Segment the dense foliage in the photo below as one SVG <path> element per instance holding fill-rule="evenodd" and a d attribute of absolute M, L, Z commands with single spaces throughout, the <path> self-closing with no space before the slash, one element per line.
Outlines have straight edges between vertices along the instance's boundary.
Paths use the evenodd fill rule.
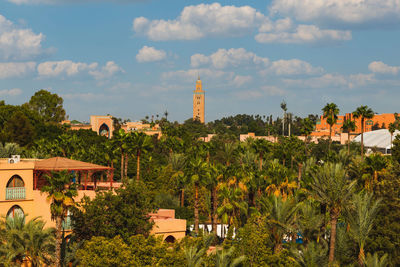
<path fill-rule="evenodd" d="M 190 119 L 181 124 L 164 118 L 151 122 L 160 124 L 163 133 L 160 139 L 136 132 L 126 133 L 120 129 L 123 120 L 115 118 L 116 129 L 111 141 L 88 130 L 73 131 L 57 123 L 65 117 L 60 98 L 42 90 L 27 105 L 17 106 L 0 103 L 0 127 L 2 125 L 0 155 L 19 153 L 26 157 L 44 158 L 58 156 L 110 166 L 115 169 L 114 180 L 123 182 L 123 186 L 115 191 L 99 191 L 94 199 L 85 198 L 73 208 L 64 204 L 62 213 L 54 212 L 53 217 L 62 217 L 66 210 L 72 213 L 74 231 L 68 242 L 63 243 L 62 262 L 82 266 L 322 266 L 332 265 L 391 266 L 400 265 L 400 211 L 398 192 L 400 181 L 400 138 L 394 138 L 393 156 L 384 156 L 376 152 L 365 157 L 359 144 L 351 143 L 347 146 L 321 139 L 317 144 L 299 140 L 296 135 L 309 136 L 317 119 L 313 114 L 303 119 L 286 112 L 287 107 L 283 104 L 284 118 L 273 120 L 272 116 L 237 115 L 205 124 Z M 189 236 L 170 247 L 160 239 L 149 234 L 152 227 L 148 214 L 157 208 L 171 208 L 176 210 L 176 217 L 187 219 Z M 239 143 L 239 135 L 253 131 L 257 135 L 274 135 L 276 142 L 250 138 Z M 339 111 L 333 102 L 323 108 L 332 123 Z M 1 236 L 0 257 L 9 244 L 8 237 L 3 230 Z M 358 116 L 367 118 L 371 110 L 364 106 L 357 109 Z M 227 229 L 221 236 L 216 237 L 217 224 L 225 224 Z M 211 226 L 211 234 L 203 232 L 199 226 L 204 223 Z M 201 140 L 209 134 L 216 134 L 209 143 Z M 20 139 L 13 135 L 16 131 L 27 138 Z M 19 263 L 21 258 L 9 258 L 10 262 Z M 49 246 L 48 252 L 52 255 L 54 248 Z M 43 257 L 42 261 L 54 259 Z M 397 121 L 393 127 L 398 128 Z"/>

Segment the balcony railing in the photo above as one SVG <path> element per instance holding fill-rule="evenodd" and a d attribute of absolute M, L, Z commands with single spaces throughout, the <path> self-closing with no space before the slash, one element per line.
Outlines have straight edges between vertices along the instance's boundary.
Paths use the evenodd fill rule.
<path fill-rule="evenodd" d="M 26 198 L 26 194 L 25 187 L 9 187 L 11 188 L 6 188 L 6 200 L 11 200 L 24 199 Z"/>
<path fill-rule="evenodd" d="M 70 216 L 66 216 L 64 219 L 64 221 L 62 223 L 62 228 L 65 230 L 71 230 L 72 228 L 71 222 L 71 218 Z"/>

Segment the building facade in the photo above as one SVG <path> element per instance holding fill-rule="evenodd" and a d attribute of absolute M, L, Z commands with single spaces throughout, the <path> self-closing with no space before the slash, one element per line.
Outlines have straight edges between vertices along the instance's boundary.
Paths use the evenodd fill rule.
<path fill-rule="evenodd" d="M 78 184 L 78 195 L 74 198 L 76 202 L 80 202 L 85 195 L 93 200 L 98 190 L 107 190 L 120 187 L 122 183 L 113 181 L 113 169 L 109 167 L 63 158 L 57 157 L 43 160 L 33 159 L 0 159 L 0 216 L 5 216 L 13 218 L 16 216 L 24 216 L 28 220 L 39 216 L 46 223 L 46 227 L 55 227 L 55 223 L 51 218 L 50 201 L 47 197 L 47 193 L 42 193 L 41 188 L 47 183 L 43 176 L 55 171 L 67 170 L 74 174 L 73 182 Z M 154 213 L 149 214 L 151 220 L 155 223 L 150 233 L 159 236 L 163 236 L 165 241 L 172 242 L 180 239 L 185 236 L 186 228 L 186 220 L 176 219 L 174 210 L 165 210 L 161 209 Z M 63 223 L 63 228 L 67 233 L 71 232 L 71 221 L 67 213 Z"/>
<path fill-rule="evenodd" d="M 196 88 L 193 93 L 193 119 L 196 120 L 196 119 L 200 121 L 201 123 L 205 123 L 205 93 L 202 88 L 202 82 L 198 76 L 198 80 L 196 82 Z"/>
<path fill-rule="evenodd" d="M 364 132 L 372 131 L 374 126 L 387 129 L 390 123 L 395 122 L 395 115 L 392 113 L 387 113 L 385 114 L 375 114 L 372 119 L 365 119 L 364 124 Z M 332 136 L 342 133 L 342 127 L 345 120 L 351 120 L 355 121 L 356 127 L 355 131 L 350 133 L 355 135 L 361 133 L 362 129 L 361 118 L 354 118 L 353 113 L 347 113 L 344 115 L 338 115 L 336 123 L 332 127 Z M 312 134 L 312 136 L 329 136 L 329 124 L 327 123 L 327 119 L 322 116 L 321 117 L 316 124 L 315 130 Z"/>
<path fill-rule="evenodd" d="M 81 130 L 79 129 L 91 130 L 95 131 L 99 135 L 105 136 L 110 139 L 112 138 L 114 129 L 114 124 L 113 117 L 109 115 L 105 116 L 93 115 L 90 118 L 90 124 L 78 123 L 71 121 L 67 120 L 62 122 L 62 124 L 69 124 L 72 130 Z M 144 132 L 145 134 L 153 136 L 154 135 L 160 138 L 162 133 L 161 134 L 161 129 L 158 124 L 154 124 L 138 122 L 126 122 L 120 127 L 126 132 L 131 132 L 133 131 Z"/>

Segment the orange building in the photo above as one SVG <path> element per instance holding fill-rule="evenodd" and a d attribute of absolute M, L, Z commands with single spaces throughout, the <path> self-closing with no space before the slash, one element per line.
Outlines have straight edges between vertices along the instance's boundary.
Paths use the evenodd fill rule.
<path fill-rule="evenodd" d="M 40 189 L 45 185 L 46 181 L 43 176 L 53 171 L 67 170 L 74 173 L 74 177 L 72 182 L 79 183 L 78 196 L 74 198 L 76 202 L 80 202 L 85 195 L 91 198 L 95 197 L 97 190 L 103 189 L 108 190 L 119 187 L 123 184 L 113 181 L 113 169 L 109 167 L 58 157 L 43 160 L 35 159 L 20 159 L 17 155 L 9 159 L 0 159 L 0 215 L 9 217 L 24 216 L 29 220 L 36 217 L 40 217 L 46 223 L 46 227 L 55 227 L 55 222 L 51 220 L 50 201 L 47 197 L 46 193 L 42 193 Z M 180 239 L 185 236 L 186 228 L 186 220 L 175 219 L 175 210 L 165 210 L 161 209 L 154 213 L 149 214 L 150 218 L 155 222 L 151 234 L 162 236 L 165 241 L 172 242 Z M 71 221 L 68 215 L 64 220 L 63 225 L 64 232 L 71 232 Z"/>
<path fill-rule="evenodd" d="M 388 128 L 389 124 L 395 122 L 395 117 L 393 113 L 387 113 L 385 114 L 375 114 L 372 119 L 365 119 L 364 124 L 364 132 L 372 131 L 373 126 L 375 125 L 380 128 Z M 355 119 L 352 113 L 347 113 L 344 115 L 339 115 L 336 123 L 332 127 L 332 136 L 342 133 L 342 128 L 344 120 L 354 120 L 356 125 L 356 129 L 351 134 L 357 134 L 361 133 L 362 128 L 361 123 L 361 118 Z M 327 119 L 322 116 L 316 123 L 315 131 L 310 135 L 315 136 L 324 136 L 329 135 L 329 124 L 327 123 Z"/>

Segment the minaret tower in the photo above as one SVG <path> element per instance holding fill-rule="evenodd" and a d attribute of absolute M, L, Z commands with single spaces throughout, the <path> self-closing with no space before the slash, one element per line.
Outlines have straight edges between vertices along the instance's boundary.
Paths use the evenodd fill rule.
<path fill-rule="evenodd" d="M 202 123 L 206 122 L 205 121 L 205 93 L 202 89 L 202 82 L 198 76 L 198 80 L 196 82 L 196 89 L 194 90 L 193 97 L 193 120 L 197 119 Z"/>

